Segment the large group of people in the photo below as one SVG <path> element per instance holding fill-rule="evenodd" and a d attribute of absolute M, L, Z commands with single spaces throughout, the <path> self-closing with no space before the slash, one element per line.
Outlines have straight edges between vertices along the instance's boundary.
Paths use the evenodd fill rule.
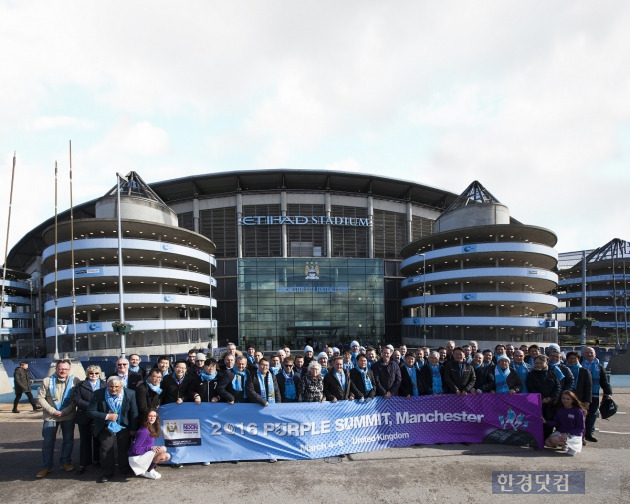
<path fill-rule="evenodd" d="M 42 478 L 52 471 L 56 433 L 61 428 L 63 439 L 60 460 L 63 469 L 83 474 L 89 465 L 101 466 L 100 483 L 113 478 L 116 464 L 122 476 L 139 475 L 151 479 L 160 478 L 156 466 L 171 459 L 165 449 L 154 445 L 153 440 L 160 435 L 158 410 L 160 406 L 171 403 L 256 403 L 263 407 L 276 403 L 370 400 L 377 396 L 408 398 L 433 394 L 453 394 L 458 395 L 538 393 L 541 397 L 545 442 L 548 447 L 565 447 L 569 456 L 579 452 L 585 443 L 598 441 L 594 436 L 600 396 L 610 397 L 612 392 L 606 373 L 593 348 L 586 348 L 581 357 L 575 352 L 562 353 L 556 344 L 549 345 L 545 355 L 537 345 L 516 347 L 501 344 L 492 349 L 480 349 L 474 340 L 458 347 L 453 340 L 434 350 L 421 346 L 413 351 L 404 346 L 364 347 L 354 340 L 346 350 L 327 346 L 317 356 L 309 345 L 298 356 L 285 346 L 266 359 L 263 352 L 249 345 L 243 353 L 231 343 L 217 360 L 193 348 L 186 359 L 172 363 L 168 355 L 159 357 L 153 366 L 145 369 L 140 364 L 140 356 L 135 354 L 117 360 L 115 373 L 104 380 L 99 366 L 89 365 L 83 382 L 70 375 L 71 363 L 65 359 L 57 362 L 54 374 L 43 380 L 34 408 L 43 408 L 42 470 L 36 476 Z M 78 468 L 71 464 L 75 423 L 79 425 L 80 457 Z M 19 386 L 20 397 L 25 387 L 16 383 L 16 412 Z"/>

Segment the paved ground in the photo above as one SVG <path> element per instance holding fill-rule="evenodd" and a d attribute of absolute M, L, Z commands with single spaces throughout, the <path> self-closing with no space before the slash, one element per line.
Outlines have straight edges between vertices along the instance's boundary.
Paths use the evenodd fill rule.
<path fill-rule="evenodd" d="M 292 504 L 324 503 L 343 504 L 440 502 L 444 503 L 465 503 L 522 502 L 543 502 L 540 497 L 532 495 L 492 495 L 492 471 L 586 471 L 586 495 L 555 495 L 554 502 L 617 504 L 630 502 L 630 416 L 630 388 L 614 388 L 614 396 L 620 411 L 609 421 L 598 420 L 598 444 L 590 443 L 580 454 L 572 458 L 559 452 L 489 445 L 463 445 L 417 446 L 352 455 L 342 459 L 338 458 L 276 463 L 256 462 L 214 464 L 208 467 L 188 465 L 181 469 L 161 468 L 162 479 L 155 481 L 138 478 L 124 480 L 119 478 L 107 484 L 95 484 L 99 471 L 91 467 L 80 477 L 57 468 L 42 481 L 35 478 L 41 464 L 41 414 L 30 412 L 30 406 L 24 402 L 19 415 L 10 413 L 11 404 L 0 404 L 0 502 L 28 504 L 98 504 L 129 499 L 133 502 L 221 503 Z M 78 443 L 77 439 L 73 460 L 78 460 Z"/>

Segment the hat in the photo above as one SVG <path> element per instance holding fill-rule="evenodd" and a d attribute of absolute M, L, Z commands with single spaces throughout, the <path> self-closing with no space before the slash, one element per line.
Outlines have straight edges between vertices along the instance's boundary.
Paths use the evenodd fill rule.
<path fill-rule="evenodd" d="M 328 358 L 328 356 L 326 352 L 320 352 L 317 357 L 318 360 L 324 357 L 327 358 Z"/>
<path fill-rule="evenodd" d="M 351 348 L 355 346 L 360 346 L 359 342 L 355 340 L 351 342 L 350 345 Z"/>
<path fill-rule="evenodd" d="M 359 351 L 361 353 L 365 353 L 366 349 L 364 348 L 366 347 L 360 346 Z"/>
<path fill-rule="evenodd" d="M 313 348 L 311 346 L 307 345 L 304 349 L 304 353 L 311 352 L 313 352 Z"/>
<path fill-rule="evenodd" d="M 552 349 L 558 352 L 560 352 L 561 351 L 559 345 L 555 344 L 556 343 L 552 343 L 548 345 L 548 349 Z"/>
<path fill-rule="evenodd" d="M 206 355 L 203 353 L 197 353 L 196 356 L 195 360 L 198 361 L 205 361 L 206 359 Z"/>
<path fill-rule="evenodd" d="M 395 349 L 394 349 L 393 345 L 389 344 L 384 348 L 387 348 L 391 350 L 393 353 Z"/>
<path fill-rule="evenodd" d="M 335 347 L 332 348 L 333 354 L 340 354 L 340 352 L 339 348 Z"/>
<path fill-rule="evenodd" d="M 506 361 L 510 362 L 510 358 L 505 355 L 500 355 L 496 357 L 497 363 L 501 360 L 508 360 Z"/>

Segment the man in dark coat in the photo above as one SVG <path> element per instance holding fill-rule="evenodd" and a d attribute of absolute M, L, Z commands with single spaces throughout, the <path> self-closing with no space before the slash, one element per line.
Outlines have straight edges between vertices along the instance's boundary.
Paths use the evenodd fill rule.
<path fill-rule="evenodd" d="M 281 403 L 282 399 L 277 380 L 275 375 L 269 371 L 270 367 L 269 361 L 262 357 L 258 363 L 258 368 L 256 372 L 250 375 L 247 382 L 247 386 L 248 396 L 251 402 L 255 402 L 263 406 L 267 406 L 271 403 Z"/>
<path fill-rule="evenodd" d="M 584 439 L 591 442 L 598 442 L 597 438 L 594 437 L 595 427 L 595 423 L 598 416 L 600 400 L 600 392 L 603 392 L 603 398 L 610 398 L 612 394 L 612 390 L 605 370 L 597 358 L 595 350 L 591 346 L 584 349 L 584 357 L 582 361 L 582 366 L 590 372 L 592 379 L 592 393 L 585 422 L 586 426 Z"/>
<path fill-rule="evenodd" d="M 374 398 L 376 394 L 375 379 L 371 369 L 368 368 L 367 356 L 362 353 L 357 356 L 355 368 L 350 371 L 350 378 L 357 389 L 358 393 L 355 397 L 359 399 L 370 399 Z"/>
<path fill-rule="evenodd" d="M 15 398 L 12 413 L 19 413 L 18 404 L 21 398 L 22 394 L 26 394 L 34 412 L 35 411 L 42 408 L 36 402 L 33 397 L 30 387 L 28 364 L 26 361 L 21 361 L 19 365 L 14 372 L 14 378 Z"/>
<path fill-rule="evenodd" d="M 323 380 L 324 388 L 324 394 L 327 400 L 332 402 L 336 402 L 340 400 L 354 400 L 360 393 L 350 378 L 350 373 L 343 367 L 343 358 L 339 356 L 333 359 L 333 369 L 327 373 Z"/>
<path fill-rule="evenodd" d="M 138 413 L 134 391 L 124 387 L 122 379 L 117 376 L 111 376 L 107 382 L 107 388 L 96 390 L 93 394 L 87 409 L 87 415 L 94 419 L 94 435 L 100 440 L 100 460 L 103 473 L 97 482 L 104 483 L 110 480 L 113 476 L 115 468 L 115 447 L 117 448 L 119 469 L 123 476 L 130 476 L 132 472 L 129 465 L 128 452 L 131 442 L 131 437 L 136 433 L 138 426 Z"/>
<path fill-rule="evenodd" d="M 219 378 L 218 389 L 219 396 L 229 404 L 240 403 L 246 403 L 250 401 L 247 395 L 247 381 L 252 380 L 247 369 L 247 358 L 241 355 L 235 360 L 233 355 L 229 354 L 223 359 L 226 365 L 226 369 Z"/>
<path fill-rule="evenodd" d="M 179 404 L 190 400 L 190 391 L 200 379 L 197 374 L 195 368 L 188 369 L 185 360 L 178 360 L 175 364 L 173 373 L 164 377 L 161 383 L 161 387 L 163 391 L 162 404 L 176 403 Z"/>
<path fill-rule="evenodd" d="M 553 420 L 555 415 L 555 405 L 559 398 L 561 393 L 561 386 L 555 371 L 549 369 L 546 356 L 542 355 L 538 355 L 534 360 L 534 366 L 527 376 L 526 380 L 528 393 L 537 393 L 541 395 L 542 409 L 543 416 L 545 420 Z M 553 428 L 544 423 L 543 428 L 545 438 L 552 434 Z"/>
<path fill-rule="evenodd" d="M 465 355 L 462 347 L 457 347 L 453 350 L 452 359 L 447 361 L 444 365 L 443 375 L 444 389 L 444 393 L 451 394 L 455 394 L 459 396 L 465 396 L 473 390 L 475 385 L 475 372 L 472 365 L 465 362 Z"/>
<path fill-rule="evenodd" d="M 382 348 L 381 359 L 374 363 L 371 367 L 376 383 L 377 395 L 387 398 L 398 395 L 401 381 L 401 374 L 399 365 L 391 360 L 393 352 L 391 345 Z"/>
<path fill-rule="evenodd" d="M 162 382 L 162 376 L 161 371 L 157 368 L 152 368 L 149 372 L 147 380 L 138 384 L 135 389 L 135 397 L 139 416 L 142 422 L 149 410 L 158 408 L 163 402 L 164 393 L 161 386 Z"/>
<path fill-rule="evenodd" d="M 586 410 L 590 407 L 590 403 L 592 395 L 592 378 L 590 372 L 580 365 L 578 352 L 569 351 L 566 356 L 567 364 L 572 373 L 574 378 L 573 387 L 573 391 Z"/>

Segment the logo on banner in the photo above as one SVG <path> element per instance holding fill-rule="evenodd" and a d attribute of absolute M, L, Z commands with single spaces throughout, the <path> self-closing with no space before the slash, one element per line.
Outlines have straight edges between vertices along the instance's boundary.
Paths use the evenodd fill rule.
<path fill-rule="evenodd" d="M 199 419 L 177 419 L 175 420 L 169 420 L 163 424 L 163 429 L 165 446 L 170 447 L 195 446 L 201 446 L 201 432 Z"/>

